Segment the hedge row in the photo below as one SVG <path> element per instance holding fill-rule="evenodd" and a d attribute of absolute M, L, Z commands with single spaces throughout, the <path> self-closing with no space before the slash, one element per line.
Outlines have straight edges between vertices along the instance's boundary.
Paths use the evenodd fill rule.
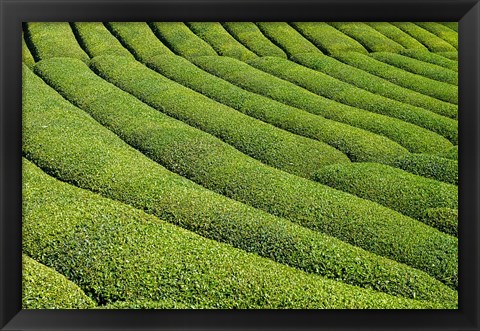
<path fill-rule="evenodd" d="M 376 256 L 320 233 L 309 230 L 214 193 L 170 172 L 133 149 L 108 130 L 58 96 L 34 75 L 26 71 L 24 110 L 24 130 L 23 153 L 44 169 L 62 180 L 124 202 L 200 234 L 302 269 L 349 282 L 357 281 L 376 288 L 387 287 L 391 292 L 400 287 L 412 295 L 411 287 L 385 281 L 377 283 L 384 276 L 376 271 L 379 265 L 388 266 Z M 179 172 L 195 175 L 195 180 L 202 181 L 219 191 L 227 187 L 235 188 L 222 193 L 238 196 L 245 200 L 249 199 L 264 209 L 324 232 L 334 234 L 344 240 L 386 255 L 424 270 L 453 287 L 457 284 L 457 242 L 433 229 L 381 206 L 260 164 L 252 159 L 230 158 L 235 152 L 228 153 L 222 142 L 217 148 L 212 144 L 196 140 L 195 130 L 184 125 L 182 130 L 172 124 L 178 122 L 161 115 L 168 120 L 162 127 L 159 114 L 129 95 L 123 92 L 124 98 L 113 98 L 98 91 L 99 100 L 90 102 L 90 109 L 96 104 L 97 112 L 112 123 L 111 128 L 137 139 L 129 143 L 143 144 L 145 154 L 158 159 L 163 152 L 163 162 L 167 162 Z M 117 115 L 128 109 L 130 113 L 141 110 L 144 115 L 146 106 L 157 120 L 146 117 L 139 127 L 142 116 Z M 394 273 L 404 269 L 395 264 L 390 270 Z M 405 281 L 413 278 L 404 274 L 397 279 Z M 105 100 L 110 100 L 112 106 L 105 110 Z M 386 272 L 385 279 L 392 279 L 392 273 Z M 59 65 L 60 58 L 50 62 Z M 347 269 L 341 265 L 353 265 Z M 64 74 L 69 79 L 73 75 Z M 417 293 L 425 291 L 412 290 Z"/>
<path fill-rule="evenodd" d="M 352 163 L 347 165 L 340 164 L 324 167 L 317 172 L 315 179 L 321 183 L 329 186 L 375 202 L 413 218 L 422 219 L 426 208 L 447 208 L 458 209 L 458 190 L 457 186 L 426 178 L 395 168 L 386 165 L 375 163 Z"/>
<path fill-rule="evenodd" d="M 25 38 L 23 32 L 22 33 L 22 62 L 26 64 L 29 68 L 32 68 L 35 63 L 35 61 L 25 41 Z"/>
<path fill-rule="evenodd" d="M 438 37 L 432 33 L 413 23 L 409 22 L 392 22 L 392 24 L 407 33 L 427 47 L 430 51 L 434 52 L 451 51 L 456 51 L 456 48 L 451 45 L 442 39 Z"/>
<path fill-rule="evenodd" d="M 373 28 L 384 35 L 397 43 L 401 45 L 406 49 L 424 50 L 427 51 L 426 47 L 414 38 L 409 35 L 390 23 L 388 22 L 366 22 L 366 24 Z"/>
<path fill-rule="evenodd" d="M 376 30 L 366 24 L 362 22 L 332 22 L 328 23 L 340 31 L 354 39 L 364 46 L 368 51 L 379 52 L 385 51 L 386 52 L 398 52 L 404 49 L 400 44 L 388 38 Z"/>
<path fill-rule="evenodd" d="M 350 52 L 350 51 L 363 53 L 367 54 L 368 52 L 360 43 L 334 28 L 327 23 L 323 22 L 293 22 L 292 25 L 298 31 L 306 38 L 319 48 L 323 53 L 330 54 L 334 54 L 344 52 Z"/>
<path fill-rule="evenodd" d="M 56 271 L 36 261 L 22 253 L 22 309 L 83 309 L 94 308 L 96 305 L 94 301 L 85 295 L 85 294 L 78 286 Z"/>
<path fill-rule="evenodd" d="M 183 305 L 206 308 L 422 308 L 456 308 L 456 292 L 445 290 L 447 301 L 429 302 L 403 298 L 330 280 L 289 267 L 227 245 L 210 240 L 160 220 L 130 206 L 104 198 L 93 193 L 56 180 L 46 175 L 33 165 L 25 162 L 23 187 L 24 191 L 23 245 L 25 251 L 44 263 L 52 266 L 76 282 L 101 304 L 120 308 L 122 301 L 129 300 L 139 302 L 140 307 L 148 305 L 145 301 L 157 302 L 158 306 Z M 59 223 L 63 229 L 58 231 Z"/>
<path fill-rule="evenodd" d="M 155 301 L 149 300 L 135 300 L 121 301 L 117 301 L 101 306 L 95 308 L 97 309 L 209 309 L 213 309 L 213 307 L 207 306 L 204 304 L 200 305 L 187 304 L 174 300 L 170 298 L 164 298 Z"/>
<path fill-rule="evenodd" d="M 256 24 L 265 36 L 278 46 L 289 56 L 299 53 L 314 52 L 322 53 L 320 50 L 286 22 L 257 22 Z"/>
<path fill-rule="evenodd" d="M 89 57 L 79 45 L 68 22 L 30 22 L 24 24 L 25 37 L 27 38 L 30 45 L 30 50 L 36 61 L 49 58 L 58 57 L 71 57 L 79 59 L 85 62 L 89 62 Z"/>
<path fill-rule="evenodd" d="M 444 208 L 431 208 L 426 210 L 422 219 L 423 222 L 439 229 L 443 232 L 447 233 L 453 236 L 458 237 L 458 209 Z"/>
<path fill-rule="evenodd" d="M 400 52 L 400 54 L 419 60 L 425 62 L 433 64 L 458 72 L 458 62 L 446 58 L 440 55 L 428 51 L 414 50 L 407 50 Z"/>
<path fill-rule="evenodd" d="M 321 55 L 308 53 L 304 54 L 298 54 L 291 59 L 298 63 L 315 70 L 320 71 L 333 77 L 371 92 L 380 95 L 405 103 L 424 108 L 439 114 L 452 118 L 457 118 L 458 114 L 458 107 L 454 105 L 431 97 L 397 85 L 389 81 L 352 66 L 346 64 L 332 57 Z"/>
<path fill-rule="evenodd" d="M 188 58 L 188 57 L 204 55 L 217 55 L 214 49 L 202 39 L 197 36 L 182 22 L 153 22 L 148 23 L 158 38 L 166 45 L 177 54 Z"/>
<path fill-rule="evenodd" d="M 387 64 L 365 55 L 353 52 L 346 53 L 338 54 L 334 57 L 345 63 L 356 67 L 388 80 L 398 85 L 435 98 L 441 100 L 454 104 L 458 104 L 458 90 L 457 86 L 437 81 L 411 73 Z"/>
<path fill-rule="evenodd" d="M 270 56 L 248 61 L 250 65 L 300 86 L 312 92 L 334 100 L 338 102 L 362 109 L 402 120 L 434 132 L 446 138 L 456 144 L 458 140 L 458 122 L 453 119 L 442 116 L 428 110 L 403 103 L 382 96 L 359 88 L 355 86 L 341 81 L 326 74 L 311 69 L 285 59 L 271 57 Z"/>
<path fill-rule="evenodd" d="M 440 22 L 438 23 L 442 24 L 455 31 L 458 32 L 458 22 Z"/>
<path fill-rule="evenodd" d="M 179 83 L 246 114 L 296 134 L 322 141 L 336 148 L 347 155 L 353 161 L 388 162 L 391 158 L 408 153 L 406 149 L 394 142 L 382 136 L 312 114 L 297 108 L 292 107 L 260 95 L 247 91 L 211 74 L 197 67 L 182 57 L 174 56 L 157 56 L 147 63 L 150 67 L 167 77 Z M 231 64 L 232 69 L 237 66 L 243 67 L 243 63 L 236 61 Z M 212 58 L 211 61 L 222 61 L 221 57 Z"/>
<path fill-rule="evenodd" d="M 133 55 L 125 48 L 122 45 L 108 30 L 102 22 L 79 22 L 77 23 L 72 23 L 72 29 L 83 48 L 91 58 L 102 54 L 106 54 L 131 57 Z"/>
<path fill-rule="evenodd" d="M 458 72 L 441 67 L 433 64 L 425 63 L 425 62 L 408 57 L 397 54 L 380 52 L 378 53 L 371 53 L 370 55 L 374 58 L 383 62 L 416 74 L 439 81 L 447 83 L 454 85 L 458 85 Z"/>
<path fill-rule="evenodd" d="M 448 27 L 445 26 L 439 23 L 433 22 L 415 22 L 415 24 L 434 34 L 435 35 L 444 40 L 454 47 L 456 49 L 458 49 L 458 32 L 454 31 Z"/>
<path fill-rule="evenodd" d="M 145 61 L 154 56 L 161 54 L 173 54 L 171 50 L 162 43 L 158 39 L 150 28 L 147 23 L 143 22 L 110 22 L 105 24 L 105 25 L 115 37 L 119 39 L 123 46 L 127 48 L 138 60 Z"/>
<path fill-rule="evenodd" d="M 425 177 L 452 184 L 458 185 L 458 161 L 434 155 L 420 154 L 410 154 L 408 155 L 402 156 L 392 162 L 391 165 L 409 172 Z"/>
<path fill-rule="evenodd" d="M 412 152 L 437 152 L 452 146 L 450 142 L 437 134 L 406 122 L 397 119 L 351 107 L 317 95 L 294 84 L 259 70 L 237 60 L 224 57 L 197 57 L 192 61 L 203 69 L 236 85 L 253 92 L 261 94 L 278 101 L 336 121 L 358 127 L 384 136 L 398 143 Z"/>
<path fill-rule="evenodd" d="M 456 160 L 458 161 L 458 145 L 456 145 L 442 152 L 437 154 L 438 156 L 449 159 Z"/>
<path fill-rule="evenodd" d="M 254 23 L 250 22 L 224 22 L 223 26 L 234 38 L 240 42 L 249 49 L 255 53 L 260 56 L 274 56 L 286 58 L 287 57 L 284 51 L 280 48 L 274 44 L 267 38 L 263 34 L 260 30 Z"/>
<path fill-rule="evenodd" d="M 458 52 L 456 51 L 448 51 L 446 52 L 437 52 L 436 54 L 440 55 L 446 58 L 451 60 L 458 61 Z"/>
<path fill-rule="evenodd" d="M 220 55 L 222 55 L 236 58 L 240 60 L 246 60 L 254 58 L 258 56 L 248 49 L 232 37 L 223 27 L 219 22 L 190 22 L 186 24 L 196 35 L 204 40 Z"/>

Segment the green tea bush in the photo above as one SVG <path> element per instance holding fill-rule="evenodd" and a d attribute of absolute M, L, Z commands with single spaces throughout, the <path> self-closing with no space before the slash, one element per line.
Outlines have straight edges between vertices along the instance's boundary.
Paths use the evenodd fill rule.
<path fill-rule="evenodd" d="M 327 119 L 319 115 L 315 115 L 243 89 L 211 74 L 197 67 L 182 57 L 164 55 L 155 57 L 147 62 L 148 66 L 165 76 L 206 96 L 240 111 L 248 115 L 293 133 L 324 142 L 336 148 L 347 155 L 353 161 L 363 161 L 386 162 L 397 156 L 409 153 L 406 149 L 394 142 L 382 136 L 338 122 Z M 221 57 L 212 58 L 211 61 L 221 61 Z M 237 61 L 231 66 L 243 65 L 243 63 Z"/>
<path fill-rule="evenodd" d="M 96 304 L 93 300 L 86 296 L 85 294 L 78 286 L 56 271 L 42 264 L 23 254 L 22 257 L 22 309 L 83 309 L 94 308 Z"/>
<path fill-rule="evenodd" d="M 426 47 L 414 38 L 409 35 L 390 23 L 388 22 L 364 22 L 368 25 L 384 35 L 390 39 L 401 45 L 406 49 L 424 50 L 427 51 Z"/>
<path fill-rule="evenodd" d="M 458 72 L 458 62 L 453 60 L 448 59 L 440 55 L 428 51 L 414 50 L 405 50 L 399 53 L 401 54 L 418 60 L 425 62 L 433 64 Z"/>
<path fill-rule="evenodd" d="M 440 55 L 446 58 L 451 60 L 458 61 L 458 52 L 456 51 L 448 51 L 446 52 L 437 52 L 436 54 Z"/>
<path fill-rule="evenodd" d="M 388 38 L 376 30 L 366 24 L 362 22 L 332 22 L 328 23 L 340 31 L 354 39 L 364 46 L 368 51 L 379 52 L 398 52 L 404 49 L 400 44 Z"/>
<path fill-rule="evenodd" d="M 91 58 L 102 54 L 106 54 L 122 56 L 133 57 L 131 53 L 125 48 L 122 45 L 108 30 L 102 22 L 78 22 L 71 25 L 72 29 L 83 48 Z"/>
<path fill-rule="evenodd" d="M 458 49 L 458 32 L 456 31 L 452 31 L 452 29 L 441 24 L 436 22 L 415 22 L 415 24 L 434 34 L 435 35 L 444 40 L 454 47 L 456 49 Z"/>
<path fill-rule="evenodd" d="M 430 51 L 435 52 L 456 51 L 456 48 L 451 45 L 447 42 L 434 34 L 415 24 L 410 22 L 392 22 L 392 24 L 407 33 L 427 47 Z"/>
<path fill-rule="evenodd" d="M 122 44 L 125 47 L 135 56 L 135 58 L 141 61 L 145 61 L 154 56 L 161 54 L 173 54 L 171 50 L 167 47 L 158 39 L 150 28 L 147 23 L 143 22 L 110 22 L 104 24 L 109 30 Z"/>
<path fill-rule="evenodd" d="M 441 135 L 449 140 L 453 143 L 457 143 L 458 137 L 458 122 L 453 119 L 444 117 L 428 110 L 403 103 L 375 94 L 339 80 L 326 74 L 311 69 L 291 61 L 284 59 L 272 57 L 263 57 L 247 62 L 251 65 L 266 72 L 305 88 L 316 94 L 335 100 L 335 101 L 372 112 L 382 114 L 414 124 Z"/>
<path fill-rule="evenodd" d="M 25 41 L 25 39 L 22 31 L 22 62 L 26 64 L 29 68 L 32 68 L 35 63 L 35 61 Z"/>
<path fill-rule="evenodd" d="M 208 309 L 208 308 L 212 309 L 212 307 L 208 307 L 204 304 L 200 305 L 195 305 L 182 303 L 171 299 L 172 298 L 164 298 L 166 299 L 155 300 L 157 301 L 147 300 L 137 300 L 121 301 L 117 301 L 101 306 L 96 307 L 96 309 Z"/>
<path fill-rule="evenodd" d="M 424 214 L 422 217 L 423 222 L 439 229 L 443 232 L 450 234 L 458 238 L 458 209 L 444 208 L 430 208 L 425 210 Z"/>
<path fill-rule="evenodd" d="M 158 38 L 166 45 L 177 54 L 187 58 L 192 56 L 209 55 L 217 55 L 214 49 L 202 39 L 197 36 L 182 22 L 153 22 L 148 23 Z"/>
<path fill-rule="evenodd" d="M 412 152 L 436 152 L 451 147 L 451 142 L 439 135 L 430 131 L 400 120 L 383 115 L 370 112 L 339 103 L 330 99 L 317 95 L 301 87 L 257 69 L 237 60 L 225 57 L 198 57 L 192 60 L 196 65 L 209 72 L 249 91 L 260 94 L 281 102 L 336 121 L 347 124 L 382 135 L 398 143 Z"/>
<path fill-rule="evenodd" d="M 30 46 L 30 50 L 36 61 L 49 58 L 58 57 L 71 57 L 79 59 L 85 62 L 89 62 L 89 57 L 79 45 L 68 22 L 30 22 L 28 23 L 24 23 L 25 36 Z"/>
<path fill-rule="evenodd" d="M 345 63 L 351 65 L 388 80 L 398 85 L 415 91 L 454 104 L 458 104 L 458 90 L 457 86 L 441 82 L 417 75 L 392 66 L 365 55 L 353 52 L 346 52 L 341 54 L 336 54 L 336 58 Z"/>
<path fill-rule="evenodd" d="M 367 54 L 368 52 L 360 43 L 326 23 L 324 22 L 294 22 L 290 24 L 305 37 L 320 49 L 324 53 L 329 54 L 333 54 L 352 51 Z"/>
<path fill-rule="evenodd" d="M 456 160 L 458 161 L 458 145 L 456 145 L 443 151 L 437 154 L 438 156 L 449 159 Z"/>
<path fill-rule="evenodd" d="M 223 27 L 219 22 L 188 22 L 187 25 L 196 35 L 206 41 L 218 54 L 235 58 L 243 61 L 257 57 L 258 56 L 232 37 Z"/>
<path fill-rule="evenodd" d="M 455 31 L 458 32 L 458 22 L 440 22 L 438 23 L 442 24 Z"/>
<path fill-rule="evenodd" d="M 383 62 L 416 74 L 439 81 L 447 83 L 454 85 L 458 85 L 458 72 L 441 67 L 433 64 L 425 63 L 425 62 L 408 57 L 397 54 L 380 52 L 381 53 L 371 53 L 370 55 L 374 58 Z"/>
<path fill-rule="evenodd" d="M 426 308 L 456 308 L 456 292 L 448 289 L 439 293 L 445 301 L 438 298 L 433 302 L 407 299 L 349 285 L 303 272 L 227 245 L 210 240 L 165 222 L 132 207 L 56 180 L 43 173 L 31 163 L 24 162 L 23 193 L 24 197 L 23 246 L 27 253 L 58 270 L 77 283 L 103 306 L 109 305 L 113 308 L 161 308 L 185 308 L 189 306 L 207 308 Z M 132 301 L 137 303 L 125 306 L 125 301 Z M 408 281 L 415 285 L 413 278 Z"/>
<path fill-rule="evenodd" d="M 439 114 L 452 118 L 457 118 L 458 114 L 458 106 L 434 98 L 397 85 L 387 80 L 352 66 L 346 64 L 332 57 L 310 53 L 298 54 L 290 59 L 302 65 L 315 70 L 320 71 L 333 77 L 371 92 L 380 95 L 405 103 L 424 108 Z"/>
<path fill-rule="evenodd" d="M 457 186 L 415 175 L 400 169 L 377 163 L 352 163 L 347 165 L 340 164 L 324 167 L 317 172 L 315 179 L 319 182 L 334 188 L 375 202 L 413 218 L 421 219 L 426 209 L 442 207 L 456 209 L 458 208 L 458 190 Z"/>
<path fill-rule="evenodd" d="M 392 162 L 391 165 L 409 172 L 425 177 L 452 184 L 458 185 L 458 161 L 434 155 L 420 154 L 411 154 L 409 155 L 402 156 Z"/>
<path fill-rule="evenodd" d="M 260 30 L 254 23 L 250 22 L 224 22 L 222 25 L 231 35 L 249 49 L 255 53 L 260 56 L 275 56 L 285 58 L 287 57 L 284 51 L 280 48 L 274 44 L 267 38 L 263 34 Z"/>
<path fill-rule="evenodd" d="M 302 36 L 302 35 L 286 22 L 257 22 L 256 24 L 263 34 L 275 44 L 278 46 L 289 56 L 299 53 L 313 52 L 322 53 L 319 49 L 309 41 Z"/>
<path fill-rule="evenodd" d="M 120 115 L 111 111 L 120 106 L 120 113 L 130 108 L 130 114 L 139 108 L 139 101 L 124 92 L 124 98 L 109 98 L 116 103 L 102 112 L 104 117 L 113 121 L 109 128 L 123 134 L 124 140 L 130 135 L 148 156 L 169 164 L 179 172 L 216 190 L 254 204 L 259 208 L 310 228 L 319 232 L 311 231 L 214 193 L 170 172 L 132 148 L 89 116 L 67 102 L 26 68 L 24 86 L 23 153 L 49 173 L 62 180 L 124 202 L 202 235 L 307 270 L 337 277 L 347 272 L 357 280 L 377 283 L 380 275 L 368 276 L 370 272 L 359 272 L 358 268 L 344 269 L 339 261 L 366 261 L 364 257 L 355 260 L 354 255 L 339 253 L 345 244 L 320 232 L 330 234 L 355 245 L 425 271 L 452 287 L 456 288 L 458 251 L 456 240 L 416 221 L 376 204 L 264 165 L 244 156 L 232 159 L 224 144 L 215 139 L 221 146 L 212 150 L 216 145 L 203 141 L 197 142 L 198 135 L 192 135 L 194 129 L 184 125 L 184 131 L 171 123 L 180 123 L 162 115 L 168 121 L 163 128 L 160 121 L 133 115 L 138 121 L 131 121 L 132 115 Z M 104 96 L 95 101 L 99 115 L 111 90 L 90 94 L 94 98 Z M 104 57 L 105 65 L 116 65 L 124 68 L 125 57 Z M 65 86 L 82 78 L 66 74 Z M 52 59 L 49 63 L 65 61 L 81 63 L 67 59 Z M 128 107 L 128 100 L 135 101 L 135 106 Z M 368 268 L 378 266 L 380 262 L 374 261 Z M 148 107 L 151 114 L 161 114 Z M 345 282 L 350 277 L 340 276 Z M 401 276 L 405 281 L 412 277 Z M 350 252 L 353 246 L 344 248 Z"/>

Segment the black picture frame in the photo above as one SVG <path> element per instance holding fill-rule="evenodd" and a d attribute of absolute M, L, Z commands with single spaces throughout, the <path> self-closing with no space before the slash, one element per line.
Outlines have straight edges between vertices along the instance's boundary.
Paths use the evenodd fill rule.
<path fill-rule="evenodd" d="M 480 253 L 479 211 L 480 167 L 479 151 L 480 133 L 479 81 L 480 73 L 480 5 L 478 0 L 421 0 L 417 1 L 315 0 L 257 0 L 172 0 L 168 1 L 148 0 L 81 0 L 69 1 L 47 0 L 0 0 L 1 51 L 0 176 L 1 189 L 0 252 L 1 259 L 0 280 L 0 327 L 4 330 L 172 330 L 266 329 L 371 330 L 427 329 L 436 330 L 479 330 Z M 201 310 L 21 310 L 21 155 L 21 22 L 46 21 L 295 21 L 459 21 L 459 216 L 459 277 L 459 310 Z"/>

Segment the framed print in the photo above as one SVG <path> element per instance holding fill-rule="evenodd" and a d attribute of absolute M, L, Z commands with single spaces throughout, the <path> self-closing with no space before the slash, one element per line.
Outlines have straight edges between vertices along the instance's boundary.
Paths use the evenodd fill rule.
<path fill-rule="evenodd" d="M 480 6 L 477 1 L 258 1 L 87 1 L 1 1 L 1 70 L 2 83 L 1 140 L 1 330 L 54 330 L 271 329 L 368 330 L 403 329 L 479 330 L 479 287 L 479 58 Z"/>

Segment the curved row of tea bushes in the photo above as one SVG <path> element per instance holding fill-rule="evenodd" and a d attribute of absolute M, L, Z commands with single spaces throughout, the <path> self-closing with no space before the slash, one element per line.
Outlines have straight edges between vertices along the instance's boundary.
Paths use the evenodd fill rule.
<path fill-rule="evenodd" d="M 25 162 L 23 188 L 24 200 L 23 245 L 26 252 L 46 264 L 50 265 L 77 283 L 102 305 L 129 300 L 136 301 L 158 301 L 167 305 L 169 300 L 179 302 L 183 305 L 213 308 L 431 308 L 455 308 L 455 295 L 451 295 L 452 301 L 437 302 L 419 301 L 394 296 L 333 281 L 289 267 L 227 245 L 210 240 L 160 220 L 141 211 L 51 178 L 29 163 Z M 60 223 L 63 231 L 57 231 Z"/>
<path fill-rule="evenodd" d="M 96 307 L 95 302 L 87 296 L 78 286 L 56 271 L 36 261 L 22 253 L 22 309 L 87 309 Z M 29 167 L 27 164 L 27 172 Z"/>
<path fill-rule="evenodd" d="M 257 22 L 256 24 L 263 34 L 275 44 L 278 46 L 289 56 L 299 53 L 307 53 L 316 52 L 321 53 L 321 51 L 313 44 L 302 36 L 302 35 L 286 22 Z"/>
<path fill-rule="evenodd" d="M 375 53 L 369 54 L 374 58 L 378 60 L 383 62 L 413 73 L 429 78 L 454 85 L 458 85 L 458 72 L 453 71 L 433 64 L 426 63 L 422 61 L 414 59 L 409 57 L 391 53 L 379 52 L 381 53 Z"/>
<path fill-rule="evenodd" d="M 426 47 L 414 38 L 409 35 L 390 23 L 388 22 L 364 22 L 368 25 L 379 32 L 402 46 L 406 49 L 424 50 L 427 51 Z"/>
<path fill-rule="evenodd" d="M 427 47 L 430 51 L 435 52 L 456 51 L 456 48 L 449 44 L 449 43 L 430 32 L 415 24 L 411 22 L 392 22 L 392 24 L 413 37 Z"/>
<path fill-rule="evenodd" d="M 442 116 L 428 110 L 403 103 L 370 92 L 339 80 L 328 75 L 306 67 L 289 60 L 272 57 L 264 57 L 247 62 L 252 66 L 259 69 L 300 86 L 314 93 L 347 105 L 377 113 L 402 120 L 434 132 L 448 139 L 453 143 L 457 143 L 458 139 L 458 122 L 453 119 Z"/>
<path fill-rule="evenodd" d="M 224 22 L 222 25 L 234 38 L 240 42 L 249 49 L 255 53 L 260 56 L 275 56 L 279 57 L 286 58 L 287 56 L 283 50 L 274 44 L 267 38 L 263 34 L 260 30 L 254 23 L 250 22 Z"/>
<path fill-rule="evenodd" d="M 449 159 L 456 160 L 458 161 L 458 145 L 456 145 L 442 152 L 437 154 L 438 156 Z"/>
<path fill-rule="evenodd" d="M 405 171 L 385 165 L 376 163 L 360 163 L 356 162 L 346 165 L 338 164 L 325 167 L 319 170 L 315 176 L 315 180 L 330 187 L 353 194 L 362 198 L 370 200 L 414 218 L 421 219 L 426 208 L 447 208 L 458 209 L 458 187 L 453 185 L 415 175 Z"/>
<path fill-rule="evenodd" d="M 101 306 L 95 308 L 98 309 L 209 309 L 207 308 L 213 309 L 213 307 L 208 306 L 208 308 L 205 304 L 199 305 L 187 304 L 168 298 L 164 299 L 156 300 L 157 301 L 147 300 L 137 300 L 121 301 L 117 301 Z"/>
<path fill-rule="evenodd" d="M 457 86 L 441 82 L 408 72 L 377 60 L 369 56 L 353 52 L 344 52 L 346 53 L 336 54 L 334 57 L 345 63 L 371 73 L 388 80 L 398 85 L 435 98 L 454 104 L 458 104 L 458 90 Z"/>
<path fill-rule="evenodd" d="M 206 96 L 240 111 L 248 115 L 296 134 L 322 141 L 334 147 L 344 153 L 353 161 L 387 162 L 397 156 L 409 153 L 406 149 L 394 142 L 382 136 L 316 115 L 307 112 L 287 105 L 263 96 L 245 90 L 211 74 L 197 67 L 184 58 L 176 56 L 157 56 L 147 62 L 148 66 L 165 76 Z M 215 57 L 210 61 L 217 61 Z"/>
<path fill-rule="evenodd" d="M 434 34 L 435 35 L 444 40 L 454 47 L 456 49 L 458 49 L 458 32 L 454 31 L 451 29 L 439 23 L 435 22 L 415 22 L 415 24 Z"/>
<path fill-rule="evenodd" d="M 77 22 L 71 24 L 72 29 L 83 48 L 91 58 L 103 54 L 122 56 L 133 57 L 131 53 L 125 48 L 122 45 L 110 32 L 102 22 Z"/>
<path fill-rule="evenodd" d="M 449 69 L 458 72 L 458 62 L 453 60 L 448 59 L 440 55 L 428 51 L 414 50 L 403 50 L 400 54 L 425 62 L 429 63 Z"/>
<path fill-rule="evenodd" d="M 329 119 L 361 128 L 386 137 L 398 143 L 412 152 L 436 152 L 451 147 L 451 142 L 439 135 L 430 131 L 400 120 L 383 115 L 365 111 L 339 103 L 315 94 L 290 82 L 286 81 L 234 59 L 225 57 L 198 57 L 192 60 L 196 65 L 209 72 L 249 91 L 260 94 L 289 105 Z"/>
<path fill-rule="evenodd" d="M 188 22 L 187 25 L 196 35 L 205 41 L 220 55 L 236 58 L 242 61 L 258 57 L 257 55 L 244 46 L 229 34 L 219 22 Z"/>
<path fill-rule="evenodd" d="M 377 52 L 398 52 L 404 49 L 404 47 L 392 40 L 388 38 L 382 34 L 366 24 L 362 22 L 330 22 L 329 24 L 350 37 L 354 39 L 364 46 L 368 51 Z"/>
<path fill-rule="evenodd" d="M 324 53 L 329 54 L 333 54 L 352 51 L 367 54 L 368 52 L 359 42 L 339 31 L 325 22 L 293 22 L 290 24 L 307 39 L 320 49 Z"/>
<path fill-rule="evenodd" d="M 89 61 L 89 57 L 79 45 L 71 28 L 69 23 L 65 22 L 31 22 L 27 23 L 24 23 L 24 28 L 25 36 L 28 40 L 30 46 L 30 50 L 36 61 L 56 57 L 70 57 L 79 59 L 87 63 Z"/>
<path fill-rule="evenodd" d="M 424 108 L 444 116 L 452 118 L 457 118 L 458 114 L 458 106 L 434 98 L 397 85 L 389 81 L 352 66 L 344 63 L 332 57 L 316 54 L 306 53 L 304 54 L 299 54 L 291 58 L 291 60 L 309 68 L 322 72 L 328 75 L 366 90 L 379 95 L 405 103 Z"/>
<path fill-rule="evenodd" d="M 446 58 L 451 60 L 458 61 L 458 52 L 456 51 L 450 51 L 446 52 L 441 52 L 435 53 L 442 56 Z"/>
<path fill-rule="evenodd" d="M 152 57 L 161 54 L 173 54 L 173 52 L 161 42 L 155 35 L 146 22 L 109 22 L 104 24 L 109 30 L 122 44 L 126 48 L 136 57 L 134 58 L 144 61 Z"/>
<path fill-rule="evenodd" d="M 458 22 L 438 22 L 441 24 L 448 27 L 449 28 L 457 32 L 458 32 Z"/>
<path fill-rule="evenodd" d="M 456 237 L 458 237 L 458 209 L 444 208 L 431 208 L 427 209 L 422 217 L 422 222 L 423 222 L 441 230 L 443 232 L 447 233 Z"/>
<path fill-rule="evenodd" d="M 44 169 L 62 180 L 124 202 L 202 235 L 307 271 L 318 273 L 332 278 L 378 288 L 385 288 L 394 293 L 400 289 L 411 295 L 425 292 L 422 288 L 433 289 L 433 284 L 425 285 L 425 278 L 408 276 L 404 267 L 328 236 L 302 227 L 212 192 L 168 171 L 129 146 L 90 117 L 64 100 L 33 74 L 26 72 L 24 108 L 25 113 L 23 150 L 25 155 L 32 159 Z M 195 173 L 196 179 L 209 178 L 208 185 L 230 185 L 238 192 L 245 192 L 248 198 L 270 206 L 279 214 L 291 215 L 290 219 L 339 236 L 365 247 L 371 244 L 375 251 L 386 250 L 385 255 L 399 255 L 399 259 L 420 269 L 424 269 L 455 288 L 457 280 L 457 243 L 448 237 L 420 223 L 378 205 L 263 165 L 257 161 L 243 156 L 242 168 L 238 169 L 240 158 L 229 159 L 229 155 L 240 154 L 233 149 L 228 153 L 228 146 L 214 138 L 204 148 L 206 156 L 202 157 L 202 141 L 184 139 L 199 131 L 182 124 L 183 130 L 177 128 L 181 123 L 165 116 L 143 104 L 142 110 L 148 109 L 157 120 L 145 119 L 150 125 L 144 125 L 136 115 L 141 127 L 134 127 L 130 116 L 109 113 L 118 106 L 120 113 L 130 108 L 130 113 L 141 107 L 139 101 L 124 92 L 124 98 L 115 98 L 111 109 L 103 110 L 105 120 L 111 121 L 113 129 L 116 121 L 124 121 L 116 126 L 116 133 L 121 127 L 147 149 L 149 156 L 159 155 L 159 149 L 165 145 L 163 160 L 168 161 L 179 171 Z M 98 115 L 109 96 L 98 93 L 100 100 L 90 102 L 90 110 L 96 103 Z M 249 169 L 257 172 L 252 179 L 242 174 Z M 396 282 L 391 282 L 392 274 L 401 273 Z M 405 286 L 396 284 L 410 280 L 414 283 Z M 160 126 L 160 117 L 166 119 L 165 128 Z M 212 150 L 215 140 L 220 146 Z M 129 107 L 129 102 L 134 102 L 134 107 Z M 379 264 L 383 271 L 377 273 Z M 160 133 L 164 139 L 158 139 Z"/>
<path fill-rule="evenodd" d="M 25 41 L 25 38 L 22 31 L 22 62 L 26 64 L 28 67 L 32 68 L 35 63 L 35 61 Z"/>
<path fill-rule="evenodd" d="M 411 154 L 402 156 L 392 162 L 390 165 L 421 176 L 452 184 L 458 185 L 458 161 L 434 155 L 422 154 Z"/>
<path fill-rule="evenodd" d="M 186 58 L 194 56 L 209 55 L 215 56 L 217 54 L 211 46 L 202 39 L 197 36 L 182 22 L 153 22 L 148 23 L 158 38 L 174 52 Z"/>

